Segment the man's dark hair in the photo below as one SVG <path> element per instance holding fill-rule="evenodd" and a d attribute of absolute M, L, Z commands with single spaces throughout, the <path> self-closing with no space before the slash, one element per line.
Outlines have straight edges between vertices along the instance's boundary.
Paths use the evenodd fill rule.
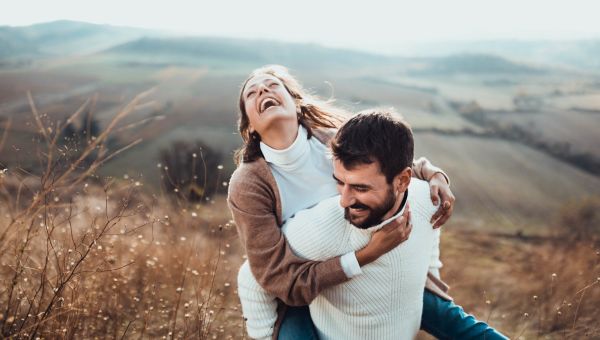
<path fill-rule="evenodd" d="M 398 114 L 391 111 L 372 110 L 362 112 L 351 118 L 341 127 L 332 141 L 331 146 L 334 157 L 343 163 L 345 168 L 349 169 L 362 164 L 368 164 L 378 161 L 381 172 L 386 176 L 387 182 L 391 183 L 394 177 L 407 167 L 412 167 L 414 148 L 414 143 L 411 128 Z"/>

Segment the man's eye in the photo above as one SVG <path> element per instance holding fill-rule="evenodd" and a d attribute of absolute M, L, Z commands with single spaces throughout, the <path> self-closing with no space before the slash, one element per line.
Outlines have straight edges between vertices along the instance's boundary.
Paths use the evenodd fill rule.
<path fill-rule="evenodd" d="M 355 190 L 358 192 L 367 192 L 368 190 L 367 188 L 361 187 L 355 187 Z"/>
<path fill-rule="evenodd" d="M 278 87 L 278 84 L 276 83 L 273 83 L 269 84 L 270 89 L 271 88 L 275 88 Z"/>
<path fill-rule="evenodd" d="M 255 91 L 252 91 L 247 93 L 246 98 L 248 98 L 254 95 L 255 93 Z"/>

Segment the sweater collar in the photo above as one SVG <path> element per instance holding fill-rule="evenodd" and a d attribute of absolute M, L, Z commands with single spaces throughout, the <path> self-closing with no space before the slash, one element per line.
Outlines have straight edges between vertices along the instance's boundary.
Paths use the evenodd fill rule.
<path fill-rule="evenodd" d="M 272 148 L 263 142 L 260 142 L 260 147 L 264 157 L 267 162 L 279 166 L 289 166 L 293 165 L 305 154 L 306 154 L 309 148 L 309 143 L 307 139 L 307 131 L 303 126 L 299 126 L 298 133 L 295 140 L 288 148 L 280 150 Z"/>

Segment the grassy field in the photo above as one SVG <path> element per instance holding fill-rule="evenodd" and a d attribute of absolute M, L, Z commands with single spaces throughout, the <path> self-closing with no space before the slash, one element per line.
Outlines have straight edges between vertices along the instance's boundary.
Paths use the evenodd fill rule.
<path fill-rule="evenodd" d="M 513 232 L 524 230 L 531 232 L 540 232 L 539 228 L 546 228 L 544 221 L 548 221 L 562 205 L 572 200 L 591 195 L 600 195 L 600 179 L 544 154 L 516 143 L 494 139 L 460 136 L 442 136 L 430 133 L 416 134 L 415 141 L 416 155 L 424 155 L 433 160 L 447 171 L 452 181 L 452 187 L 457 197 L 456 210 L 456 219 L 467 219 L 466 224 L 491 231 L 500 229 Z"/>

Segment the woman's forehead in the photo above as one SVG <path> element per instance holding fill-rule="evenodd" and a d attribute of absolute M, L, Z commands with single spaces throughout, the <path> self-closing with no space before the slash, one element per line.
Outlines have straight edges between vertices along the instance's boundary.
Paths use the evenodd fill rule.
<path fill-rule="evenodd" d="M 252 87 L 256 86 L 258 84 L 262 83 L 266 81 L 275 81 L 279 83 L 281 83 L 280 79 L 273 75 L 269 74 L 259 74 L 250 78 L 246 84 L 245 89 L 246 91 Z"/>

